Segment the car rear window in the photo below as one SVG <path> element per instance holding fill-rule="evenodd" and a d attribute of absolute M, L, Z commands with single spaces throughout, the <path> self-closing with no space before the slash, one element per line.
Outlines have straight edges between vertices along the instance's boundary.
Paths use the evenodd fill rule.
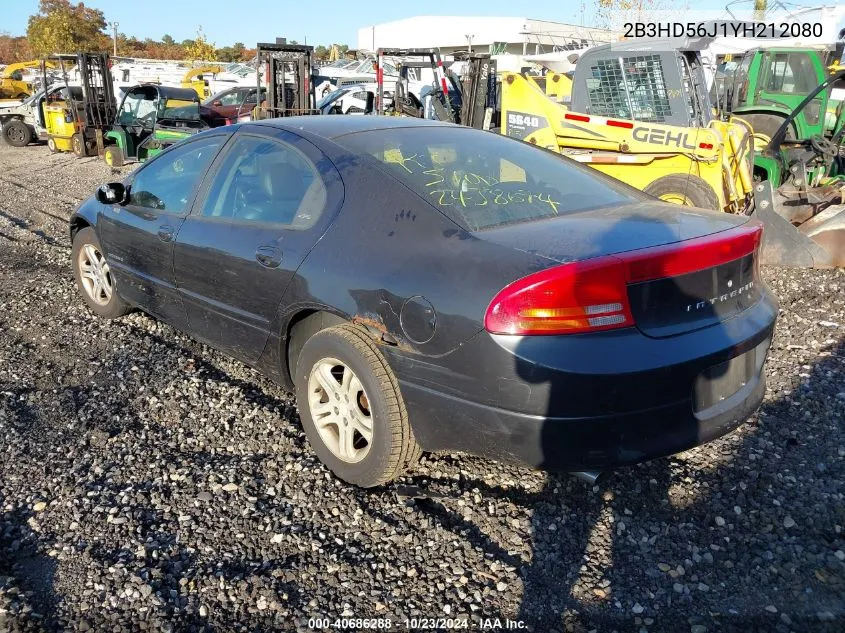
<path fill-rule="evenodd" d="M 347 134 L 334 140 L 354 151 L 367 154 L 379 160 L 386 170 L 463 227 L 476 231 L 518 222 L 533 221 L 595 208 L 631 203 L 646 198 L 641 192 L 559 155 L 497 134 L 453 126 L 385 129 Z"/>

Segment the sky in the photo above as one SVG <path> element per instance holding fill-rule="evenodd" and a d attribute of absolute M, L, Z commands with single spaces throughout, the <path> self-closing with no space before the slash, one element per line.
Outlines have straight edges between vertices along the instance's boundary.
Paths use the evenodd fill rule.
<path fill-rule="evenodd" d="M 582 24 L 582 6 L 585 24 L 592 24 L 596 0 L 537 0 L 521 3 L 510 0 L 426 0 L 422 2 L 397 2 L 393 0 L 321 0 L 306 2 L 291 0 L 156 0 L 86 0 L 84 5 L 103 10 L 107 21 L 118 21 L 118 31 L 142 39 L 149 37 L 157 40 L 167 33 L 178 41 L 195 38 L 200 25 L 208 40 L 219 47 L 241 42 L 249 47 L 260 41 L 272 41 L 277 37 L 317 44 L 345 43 L 356 48 L 358 28 L 389 21 L 421 15 L 503 16 L 542 19 L 575 24 Z M 16 35 L 25 35 L 28 17 L 38 11 L 38 0 L 3 0 L 0 12 L 0 31 Z M 697 9 L 722 9 L 728 0 L 695 0 L 689 3 Z M 801 4 L 836 4 L 834 0 L 825 3 L 805 0 Z"/>

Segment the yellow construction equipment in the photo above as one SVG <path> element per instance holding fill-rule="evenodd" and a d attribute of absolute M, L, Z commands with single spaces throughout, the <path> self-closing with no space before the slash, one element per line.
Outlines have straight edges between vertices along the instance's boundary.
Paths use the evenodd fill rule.
<path fill-rule="evenodd" d="M 82 137 L 78 134 L 80 129 L 79 116 L 75 117 L 70 110 L 75 104 L 71 101 L 60 100 L 50 101 L 44 101 L 43 106 L 46 128 L 49 132 L 48 139 L 48 147 L 51 152 L 69 152 L 74 151 L 80 156 L 84 155 L 79 140 L 74 140 Z"/>
<path fill-rule="evenodd" d="M 550 82 L 546 76 L 543 90 L 536 81 L 515 73 L 505 73 L 502 79 L 501 133 L 563 154 L 664 200 L 686 205 L 735 212 L 744 212 L 751 206 L 753 187 L 752 170 L 753 140 L 751 127 L 739 121 L 723 122 L 713 118 L 700 69 L 687 62 L 682 51 L 659 52 L 618 50 L 623 46 L 600 47 L 579 59 L 574 82 Z M 569 107 L 551 98 L 547 94 L 571 97 Z M 687 75 L 671 78 L 672 69 L 683 68 L 686 63 Z"/>
<path fill-rule="evenodd" d="M 48 95 L 43 102 L 43 110 L 48 147 L 53 152 L 64 152 L 71 151 L 79 157 L 89 156 L 93 153 L 103 153 L 103 133 L 113 125 L 118 113 L 110 70 L 111 66 L 108 54 L 78 53 L 74 54 L 53 54 L 41 67 L 43 84 L 47 84 L 47 61 L 56 64 L 60 69 L 64 86 L 68 86 L 68 90 Z M 80 86 L 70 86 L 68 68 L 76 66 Z"/>
<path fill-rule="evenodd" d="M 532 75 L 528 74 L 524 75 L 525 79 L 533 83 L 548 96 L 558 101 L 562 101 L 566 97 L 571 96 L 572 86 L 572 80 L 564 74 L 552 72 L 549 72 L 544 75 Z"/>
<path fill-rule="evenodd" d="M 10 64 L 5 67 L 0 75 L 0 99 L 24 99 L 33 93 L 33 86 L 31 82 L 24 81 L 22 71 L 29 68 L 38 68 L 41 63 L 40 59 L 31 61 L 21 62 Z M 49 68 L 56 68 L 55 64 L 50 63 Z"/>
<path fill-rule="evenodd" d="M 572 80 L 564 74 L 556 73 L 549 73 L 546 75 L 545 90 L 546 95 L 560 101 L 571 94 L 572 88 Z"/>
<path fill-rule="evenodd" d="M 225 71 L 222 66 L 216 65 L 208 65 L 193 68 L 188 70 L 182 79 L 181 87 L 194 90 L 202 101 L 211 96 L 212 92 L 208 80 L 202 76 L 208 74 L 214 75 Z"/>

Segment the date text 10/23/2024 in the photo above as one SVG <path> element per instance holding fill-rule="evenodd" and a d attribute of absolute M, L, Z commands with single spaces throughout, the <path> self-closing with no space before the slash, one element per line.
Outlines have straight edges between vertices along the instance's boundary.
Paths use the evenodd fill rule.
<path fill-rule="evenodd" d="M 521 620 L 513 620 L 506 618 L 470 618 L 466 617 L 444 618 L 433 618 L 419 617 L 396 620 L 389 618 L 365 618 L 346 617 L 342 618 L 310 618 L 307 623 L 309 629 L 318 630 L 335 630 L 358 631 L 362 630 L 387 631 L 430 631 L 468 630 L 493 631 L 500 630 L 525 630 L 528 626 Z"/>

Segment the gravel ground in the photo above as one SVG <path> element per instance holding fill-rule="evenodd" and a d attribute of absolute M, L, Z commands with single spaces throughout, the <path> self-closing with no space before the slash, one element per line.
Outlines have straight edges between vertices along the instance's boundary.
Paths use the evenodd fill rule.
<path fill-rule="evenodd" d="M 408 500 L 395 485 L 366 493 L 341 483 L 317 462 L 305 441 L 291 396 L 250 370 L 141 313 L 113 322 L 99 321 L 83 305 L 72 280 L 65 218 L 97 183 L 117 178 L 100 160 L 49 154 L 45 147 L 0 147 L 0 630 L 306 630 L 312 616 L 391 618 L 394 630 L 405 630 L 404 618 L 469 617 L 469 628 L 478 630 L 482 617 L 521 620 L 534 631 L 842 631 L 845 626 L 845 510 L 843 422 L 845 415 L 845 272 L 768 269 L 764 273 L 781 301 L 782 312 L 767 369 L 769 392 L 761 411 L 739 431 L 699 449 L 614 473 L 604 486 L 591 488 L 567 475 L 555 476 L 460 455 L 428 456 L 402 484 L 419 486 L 428 497 Z"/>

